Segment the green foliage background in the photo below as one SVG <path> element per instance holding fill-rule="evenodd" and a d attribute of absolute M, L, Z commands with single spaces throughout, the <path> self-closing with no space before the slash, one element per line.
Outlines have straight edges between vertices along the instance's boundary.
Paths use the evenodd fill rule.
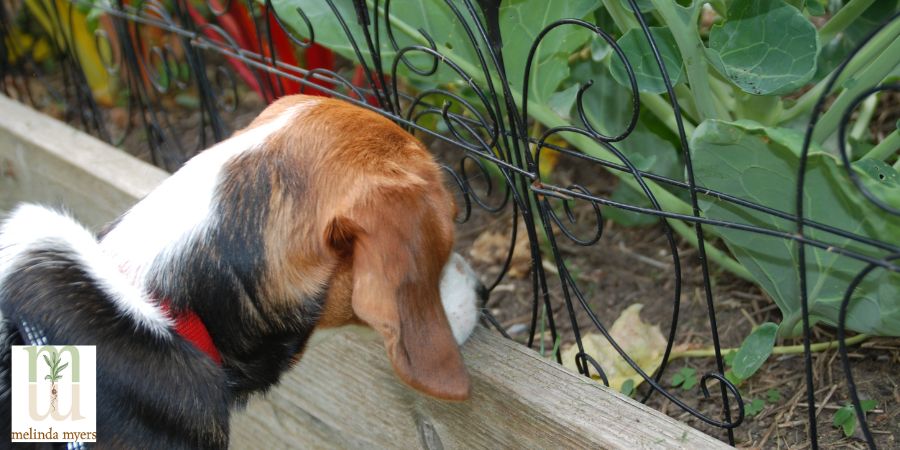
<path fill-rule="evenodd" d="M 638 0 L 685 114 L 684 122 L 698 184 L 792 214 L 803 132 L 830 74 L 864 38 L 898 10 L 898 0 L 679 0 Z M 596 24 L 615 38 L 635 70 L 640 91 L 641 115 L 635 131 L 617 146 L 639 169 L 684 180 L 684 163 L 678 141 L 677 126 L 660 73 L 643 32 L 626 0 L 503 0 L 500 15 L 504 59 L 510 79 L 512 100 L 521 107 L 525 62 L 534 38 L 547 25 L 562 18 L 581 18 Z M 848 180 L 837 154 L 837 130 L 843 113 L 857 95 L 878 83 L 895 82 L 900 74 L 900 20 L 895 20 L 874 37 L 849 64 L 837 84 L 837 90 L 814 131 L 804 201 L 806 218 L 897 246 L 900 242 L 900 220 L 868 203 Z M 592 82 L 584 97 L 585 116 L 597 130 L 614 136 L 624 130 L 630 116 L 632 98 L 623 63 L 603 40 L 582 28 L 562 27 L 548 34 L 539 47 L 528 88 L 530 119 L 544 128 L 581 123 L 574 108 L 578 89 Z M 778 305 L 783 315 L 779 335 L 796 335 L 800 318 L 796 245 L 791 241 L 740 231 L 704 227 L 728 249 L 710 248 L 710 257 L 722 267 L 759 284 Z M 462 2 L 451 0 L 464 13 L 458 18 L 443 0 L 393 1 L 389 19 L 399 46 L 429 45 L 418 29 L 428 30 L 440 52 L 485 87 L 489 75 L 497 83 L 496 73 L 485 74 L 462 22 L 470 19 Z M 889 130 L 886 136 L 873 136 L 869 125 L 875 108 L 891 108 L 872 99 L 863 103 L 848 135 L 853 167 L 868 189 L 892 207 L 900 208 L 898 129 Z M 877 269 L 860 286 L 850 306 L 848 328 L 862 333 L 900 336 L 900 275 Z M 823 250 L 807 250 L 807 276 L 812 321 L 836 324 L 838 307 L 851 279 L 865 266 L 861 262 Z M 301 7 L 315 27 L 315 40 L 352 60 L 357 59 L 331 8 L 321 0 L 272 0 L 280 17 L 300 36 L 308 33 L 295 8 Z M 794 223 L 702 196 L 701 208 L 704 216 L 793 233 Z M 441 86 L 479 103 L 457 74 L 445 64 L 433 76 L 421 77 L 400 63 L 398 73 L 419 89 Z M 691 214 L 685 194 L 650 182 L 650 188 L 666 212 Z M 809 228 L 806 236 L 882 259 L 888 253 Z M 649 207 L 635 180 L 623 175 L 611 199 Z M 566 134 L 570 146 L 592 156 L 619 163 L 609 151 L 586 137 Z M 608 211 L 609 217 L 630 226 L 654 224 L 657 218 L 620 211 Z M 381 37 L 384 70 L 389 71 L 396 56 L 385 33 Z M 432 64 L 430 56 L 408 53 L 408 62 L 424 70 Z M 351 21 L 355 18 L 350 2 L 334 2 L 344 17 Z M 672 227 L 690 241 L 693 236 L 691 227 L 671 220 Z M 366 42 L 354 25 L 357 42 Z"/>

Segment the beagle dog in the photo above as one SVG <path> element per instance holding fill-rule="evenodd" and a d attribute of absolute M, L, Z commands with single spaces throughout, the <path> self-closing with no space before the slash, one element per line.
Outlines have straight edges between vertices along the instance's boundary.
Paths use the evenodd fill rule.
<path fill-rule="evenodd" d="M 351 324 L 368 324 L 380 334 L 396 375 L 412 388 L 439 399 L 465 400 L 471 385 L 458 347 L 477 323 L 476 302 L 486 291 L 465 261 L 452 251 L 455 208 L 438 166 L 422 144 L 383 116 L 340 101 L 300 95 L 282 98 L 265 109 L 250 125 L 195 157 L 96 237 L 67 216 L 35 205 L 19 206 L 0 228 L 0 375 L 0 436 L 10 436 L 9 374 L 10 344 L 97 345 L 97 440 L 91 448 L 227 448 L 230 409 L 254 393 L 267 391 L 301 356 L 308 338 L 316 330 Z"/>

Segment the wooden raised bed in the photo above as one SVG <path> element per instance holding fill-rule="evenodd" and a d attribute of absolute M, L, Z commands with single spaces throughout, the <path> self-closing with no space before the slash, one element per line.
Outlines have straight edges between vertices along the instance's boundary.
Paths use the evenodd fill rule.
<path fill-rule="evenodd" d="M 355 327 L 315 336 L 302 361 L 285 376 L 281 384 L 266 395 L 255 398 L 244 411 L 236 413 L 232 423 L 232 448 L 549 448 L 727 448 L 725 444 L 690 427 L 544 359 L 531 350 L 479 328 L 462 350 L 473 381 L 473 399 L 460 403 L 447 403 L 425 398 L 396 380 L 379 339 L 371 330 Z M 0 95 L 0 214 L 22 200 L 64 207 L 94 229 L 117 216 L 164 179 L 167 173 L 142 162 L 94 138 Z"/>

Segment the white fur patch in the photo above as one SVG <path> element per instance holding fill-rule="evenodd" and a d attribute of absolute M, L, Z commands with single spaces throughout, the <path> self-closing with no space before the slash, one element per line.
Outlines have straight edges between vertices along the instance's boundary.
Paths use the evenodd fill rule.
<path fill-rule="evenodd" d="M 222 175 L 222 170 L 228 161 L 245 152 L 261 147 L 269 136 L 282 128 L 304 110 L 317 102 L 309 101 L 290 108 L 271 121 L 223 141 L 198 154 L 129 211 L 125 215 L 111 232 L 103 238 L 101 245 L 135 284 L 145 285 L 147 274 L 157 257 L 163 254 L 163 260 L 169 260 L 185 248 L 185 243 L 204 231 L 212 220 L 211 215 L 215 209 L 214 195 Z"/>
<path fill-rule="evenodd" d="M 478 319 L 478 312 L 477 308 L 479 279 L 463 257 L 453 252 L 443 270 L 440 286 L 441 299 L 454 336 L 458 344 L 463 344 L 473 331 Z"/>
<path fill-rule="evenodd" d="M 168 336 L 170 323 L 160 309 L 148 301 L 147 296 L 139 289 L 130 283 L 118 269 L 115 263 L 104 253 L 93 235 L 69 216 L 37 205 L 23 204 L 13 211 L 9 217 L 0 228 L 0 284 L 24 255 L 31 251 L 42 249 L 57 249 L 71 251 L 76 261 L 85 271 L 114 302 L 117 309 L 134 320 L 140 325 L 161 336 Z"/>

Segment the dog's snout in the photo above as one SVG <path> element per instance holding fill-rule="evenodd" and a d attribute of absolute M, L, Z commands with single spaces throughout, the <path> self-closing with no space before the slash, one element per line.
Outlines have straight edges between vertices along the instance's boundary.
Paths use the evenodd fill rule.
<path fill-rule="evenodd" d="M 487 299 L 488 291 L 475 274 L 469 265 L 460 255 L 453 253 L 445 266 L 440 286 L 442 302 L 453 333 L 458 343 L 462 344 L 472 332 L 478 320 L 478 305 Z"/>

